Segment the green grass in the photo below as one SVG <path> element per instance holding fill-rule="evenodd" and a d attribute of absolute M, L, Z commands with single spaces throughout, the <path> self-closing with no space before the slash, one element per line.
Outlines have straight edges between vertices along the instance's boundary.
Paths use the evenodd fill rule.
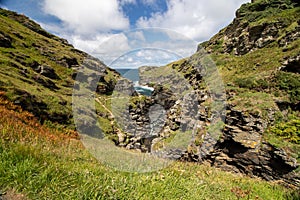
<path fill-rule="evenodd" d="M 238 109 L 249 113 L 256 114 L 262 116 L 262 115 L 266 115 L 269 109 L 276 109 L 276 106 L 271 95 L 266 93 L 259 92 L 243 91 L 242 93 L 238 95 L 233 97 L 234 98 L 230 100 L 230 103 L 236 107 Z"/>
<path fill-rule="evenodd" d="M 0 188 L 1 192 L 10 191 L 25 195 L 29 199 L 150 199 L 225 199 L 290 199 L 299 197 L 295 190 L 285 188 L 275 183 L 244 177 L 240 175 L 224 172 L 206 165 L 201 165 L 193 163 L 174 162 L 162 169 L 152 172 L 139 173 L 135 172 L 131 173 L 114 170 L 111 166 L 97 160 L 83 147 L 80 141 L 67 137 L 63 128 L 59 130 L 40 125 L 31 114 L 23 111 L 9 102 L 0 97 L 0 114 L 4 117 L 0 119 Z M 119 160 L 104 152 L 115 152 L 123 159 L 130 159 L 131 164 L 143 154 L 135 154 L 118 150 L 114 148 L 107 148 L 109 143 L 101 144 L 106 141 L 98 141 L 93 139 L 92 143 L 103 153 L 101 157 L 118 163 Z"/>
<path fill-rule="evenodd" d="M 287 116 L 285 116 L 279 115 L 276 120 L 275 124 L 271 126 L 267 129 L 263 135 L 266 140 L 267 140 L 273 145 L 279 148 L 283 148 L 289 154 L 293 157 L 300 161 L 300 119 L 299 112 L 293 112 Z"/>
<path fill-rule="evenodd" d="M 57 121 L 70 127 L 73 127 L 71 118 L 72 114 L 72 108 L 71 104 L 72 100 L 73 85 L 74 81 L 71 77 L 75 71 L 76 65 L 71 67 L 66 65 L 65 59 L 73 59 L 81 65 L 86 58 L 87 54 L 83 53 L 64 43 L 57 37 L 47 33 L 35 24 L 35 27 L 44 34 L 40 34 L 24 26 L 23 24 L 32 23 L 28 18 L 1 9 L 0 14 L 0 28 L 2 32 L 12 38 L 12 48 L 4 48 L 0 47 L 0 89 L 7 92 L 7 96 L 13 102 L 20 99 L 25 102 L 34 102 L 32 106 L 22 106 L 27 110 L 33 112 L 41 121 L 48 120 Z M 45 77 L 34 71 L 35 66 L 31 67 L 33 63 L 37 63 L 41 65 L 46 65 L 52 67 L 60 78 L 56 80 Z M 118 75 L 107 68 L 106 73 L 103 79 L 103 84 L 115 83 Z M 36 81 L 37 77 L 46 82 L 52 81 L 58 88 L 44 86 Z M 20 93 L 20 91 L 26 91 L 32 98 L 25 97 L 24 93 Z M 45 108 L 39 108 L 37 102 L 44 104 Z M 57 119 L 57 116 L 62 116 L 63 120 Z"/>
<path fill-rule="evenodd" d="M 42 127 L 32 115 L 0 98 L 0 190 L 5 192 L 12 190 L 25 195 L 30 199 L 209 199 L 299 199 L 300 195 L 296 190 L 285 188 L 276 183 L 253 179 L 235 174 L 223 172 L 209 166 L 192 163 L 174 162 L 165 168 L 153 172 L 139 173 L 120 172 L 97 160 L 83 147 L 80 141 L 76 140 L 76 134 L 63 126 L 47 121 Z M 46 113 L 50 115 L 62 114 L 71 112 L 72 79 L 73 70 L 65 67 L 57 62 L 64 57 L 76 58 L 80 64 L 84 60 L 84 56 L 76 51 L 70 46 L 62 44 L 59 40 L 43 36 L 0 14 L 0 29 L 12 37 L 14 48 L 0 48 L 0 89 L 7 91 L 5 94 L 12 102 L 23 95 L 16 92 L 24 88 L 38 101 L 43 102 L 47 105 Z M 238 93 L 231 101 L 238 108 L 244 111 L 264 114 L 268 108 L 275 108 L 274 97 L 290 102 L 295 102 L 299 101 L 298 84 L 299 75 L 277 72 L 283 58 L 298 55 L 300 43 L 299 39 L 292 43 L 285 49 L 279 48 L 275 41 L 266 48 L 257 50 L 240 57 L 228 54 L 212 54 L 228 90 Z M 271 144 L 283 148 L 293 156 L 299 159 L 299 145 L 292 143 L 296 137 L 288 134 L 294 133 L 294 123 L 288 121 L 279 123 L 270 128 L 272 133 L 265 133 L 265 137 Z M 46 64 L 54 68 L 61 79 L 52 81 L 60 88 L 56 91 L 44 87 L 34 81 L 33 77 L 38 74 L 27 66 L 34 61 Z M 262 18 L 270 15 L 270 20 L 284 19 L 288 26 L 279 34 L 283 35 L 296 27 L 295 23 L 287 24 L 299 18 L 299 8 L 279 13 L 273 8 L 256 23 L 263 23 L 269 18 Z M 117 154 L 129 164 L 134 163 L 135 154 L 127 151 L 123 155 L 118 148 L 113 149 L 107 144 L 102 145 L 101 141 L 93 140 L 96 149 L 107 159 L 119 163 L 119 160 L 111 156 L 111 152 Z M 162 75 L 171 75 L 173 70 L 177 70 L 184 65 L 183 75 L 189 74 L 193 68 L 186 65 L 186 61 L 182 60 L 161 68 L 154 73 L 156 79 Z M 112 109 L 111 104 L 119 103 L 121 108 L 125 102 L 111 99 L 104 94 L 100 99 L 108 109 Z M 110 122 L 107 117 L 102 117 L 98 121 L 107 133 L 112 132 Z M 104 78 L 105 83 L 116 82 L 116 74 L 109 70 Z M 102 105 L 96 103 L 96 110 L 105 114 L 109 114 Z M 223 45 L 221 40 L 215 46 L 214 50 L 219 51 Z M 19 73 L 24 69 L 28 69 L 28 78 Z M 171 143 L 170 146 L 182 144 L 182 140 L 176 140 L 176 144 Z M 253 21 L 258 13 L 253 13 L 250 17 Z M 16 30 L 23 39 L 15 36 Z M 138 153 L 138 159 L 144 158 Z M 172 86 L 166 82 L 166 86 Z M 150 161 L 146 159 L 144 164 Z"/>
<path fill-rule="evenodd" d="M 139 174 L 135 173 L 128 173 L 115 171 L 102 165 L 90 156 L 83 149 L 76 153 L 71 146 L 65 146 L 60 148 L 58 153 L 52 153 L 38 146 L 31 146 L 28 144 L 3 144 L 1 141 L 0 152 L 1 150 L 0 159 L 1 164 L 0 171 L 3 175 L 0 179 L 0 187 L 5 190 L 12 188 L 32 199 L 235 199 L 235 194 L 230 191 L 234 188 L 238 188 L 242 191 L 250 191 L 249 198 L 268 199 L 286 199 L 290 191 L 277 185 L 253 179 L 253 180 L 217 170 L 206 166 L 184 163 L 175 163 L 165 169 L 156 172 Z"/>

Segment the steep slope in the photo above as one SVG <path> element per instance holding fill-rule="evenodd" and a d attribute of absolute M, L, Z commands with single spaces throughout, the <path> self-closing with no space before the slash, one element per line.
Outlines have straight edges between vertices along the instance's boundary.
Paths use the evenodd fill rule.
<path fill-rule="evenodd" d="M 199 52 L 202 45 L 216 63 L 225 85 L 227 96 L 227 112 L 222 139 L 217 144 L 213 153 L 204 159 L 209 161 L 213 165 L 224 169 L 237 171 L 262 177 L 268 180 L 283 178 L 291 183 L 299 186 L 299 170 L 295 170 L 299 166 L 300 153 L 300 77 L 299 73 L 300 65 L 300 52 L 299 48 L 300 42 L 300 9 L 298 1 L 282 0 L 275 0 L 269 1 L 259 0 L 252 3 L 244 4 L 236 13 L 236 17 L 230 25 L 222 30 L 210 40 L 199 46 Z M 290 180 L 288 173 L 294 171 L 298 171 L 298 175 Z"/>
<path fill-rule="evenodd" d="M 102 94 L 109 93 L 112 88 L 115 81 L 119 75 L 114 71 L 106 67 L 103 63 L 96 59 L 92 58 L 87 54 L 76 49 L 65 40 L 51 34 L 42 29 L 40 26 L 25 16 L 0 8 L 0 90 L 5 91 L 6 96 L 13 102 L 18 105 L 22 106 L 22 108 L 33 113 L 38 117 L 41 122 L 46 122 L 57 123 L 69 126 L 71 128 L 73 125 L 71 104 L 74 81 L 77 71 L 82 65 L 85 60 L 92 59 L 97 67 L 93 70 L 103 73 L 99 75 L 99 90 Z"/>
<path fill-rule="evenodd" d="M 282 180 L 286 183 L 299 186 L 300 140 L 300 86 L 299 63 L 300 53 L 299 49 L 300 41 L 300 9 L 298 1 L 286 0 L 259 0 L 243 5 L 236 13 L 236 17 L 232 23 L 217 34 L 210 40 L 199 45 L 198 51 L 189 58 L 181 60 L 160 68 L 144 67 L 140 69 L 141 84 L 149 85 L 155 88 L 151 97 L 134 100 L 130 106 L 131 121 L 127 127 L 149 121 L 147 114 L 152 107 L 158 104 L 165 110 L 166 119 L 162 127 L 150 136 L 139 134 L 133 136 L 127 133 L 128 140 L 120 140 L 115 143 L 128 148 L 134 148 L 155 153 L 158 148 L 165 157 L 198 162 L 208 162 L 213 166 L 219 167 L 225 170 L 261 177 L 267 180 Z M 193 138 L 189 145 L 183 144 L 184 137 Z M 195 91 L 188 96 L 184 96 L 190 89 Z M 214 70 L 211 60 L 215 63 L 218 68 Z M 222 111 L 223 102 L 227 107 Z"/>
<path fill-rule="evenodd" d="M 201 166 L 196 164 L 178 162 L 166 169 L 152 173 L 127 173 L 116 171 L 101 164 L 91 156 L 77 139 L 77 133 L 61 127 L 54 126 L 49 122 L 56 122 L 69 127 L 72 123 L 71 100 L 73 89 L 75 75 L 80 71 L 80 65 L 84 62 L 89 71 L 93 73 L 100 72 L 100 80 L 96 89 L 100 103 L 96 105 L 100 121 L 107 126 L 106 132 L 114 131 L 107 116 L 106 102 L 118 76 L 114 71 L 107 68 L 96 59 L 91 58 L 86 54 L 75 49 L 64 41 L 43 31 L 39 26 L 25 17 L 9 11 L 1 10 L 0 21 L 0 107 L 0 199 L 204 199 L 230 199 L 244 197 L 266 199 L 271 196 L 277 199 L 283 199 L 297 197 L 297 191 L 263 181 L 229 174 L 207 166 Z M 44 125 L 39 124 L 44 121 Z"/>
<path fill-rule="evenodd" d="M 34 114 L 44 124 L 58 123 L 73 128 L 72 96 L 73 88 L 77 90 L 81 85 L 74 86 L 74 79 L 83 64 L 101 81 L 97 83 L 96 113 L 103 130 L 118 146 L 130 149 L 138 149 L 143 152 L 153 152 L 163 149 L 163 157 L 199 162 L 207 162 L 228 171 L 242 173 L 252 176 L 258 176 L 268 180 L 282 180 L 287 184 L 299 187 L 299 122 L 299 87 L 299 42 L 299 3 L 291 0 L 259 0 L 242 6 L 237 12 L 236 20 L 207 42 L 203 43 L 192 57 L 175 62 L 161 68 L 142 69 L 142 82 L 156 88 L 150 98 L 134 93 L 129 103 L 129 115 L 124 127 L 119 127 L 115 122 L 115 117 L 111 113 L 112 105 L 120 106 L 122 102 L 114 102 L 114 96 L 110 96 L 119 77 L 115 71 L 107 68 L 98 60 L 90 57 L 85 53 L 75 49 L 64 40 L 48 33 L 26 17 L 6 10 L 0 9 L 0 89 L 9 100 Z M 219 70 L 211 73 L 215 76 L 219 72 L 225 87 L 224 93 L 212 93 L 203 74 L 210 70 L 205 67 L 205 61 L 212 58 Z M 154 121 L 163 126 L 151 127 L 151 117 L 158 118 L 148 115 L 151 107 L 153 112 L 164 110 L 167 119 Z M 94 125 L 86 123 L 93 113 L 84 113 L 80 118 L 84 128 L 90 128 Z M 184 135 L 193 135 L 193 141 L 179 149 Z M 95 80 L 83 74 L 84 80 L 83 86 Z M 219 108 L 225 100 L 227 104 L 226 109 L 218 113 Z M 150 136 L 144 133 L 145 129 L 152 131 Z M 195 92 L 189 96 L 183 96 L 191 90 Z M 218 133 L 222 134 L 216 138 L 211 136 Z M 204 54 L 201 47 L 211 54 Z M 209 79 L 214 84 L 214 76 Z M 224 123 L 218 118 L 226 118 Z M 124 85 L 118 85 L 122 91 Z M 220 98 L 220 102 L 214 100 Z"/>
<path fill-rule="evenodd" d="M 66 200 L 81 199 L 138 199 L 187 199 L 191 200 L 198 199 L 230 199 L 246 197 L 250 199 L 275 199 L 279 200 L 290 199 L 295 199 L 299 196 L 296 190 L 285 188 L 281 186 L 261 180 L 238 176 L 209 167 L 195 164 L 178 162 L 166 169 L 151 173 L 126 173 L 113 170 L 101 164 L 91 156 L 78 141 L 55 129 L 40 125 L 32 114 L 22 110 L 19 106 L 14 105 L 0 93 L 0 177 L 0 199 L 62 199 Z"/>

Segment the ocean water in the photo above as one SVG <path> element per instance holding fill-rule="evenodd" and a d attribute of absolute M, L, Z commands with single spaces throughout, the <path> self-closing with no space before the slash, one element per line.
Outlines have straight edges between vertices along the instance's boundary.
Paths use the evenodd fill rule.
<path fill-rule="evenodd" d="M 139 70 L 137 69 L 114 69 L 118 72 L 124 77 L 128 79 L 133 81 L 134 82 L 138 82 L 139 80 Z"/>
<path fill-rule="evenodd" d="M 118 72 L 124 77 L 132 81 L 133 81 L 135 90 L 139 93 L 143 95 L 150 96 L 151 96 L 152 93 L 154 89 L 150 87 L 144 86 L 139 85 L 139 78 L 140 80 L 139 74 L 139 70 L 137 69 L 114 69 Z"/>

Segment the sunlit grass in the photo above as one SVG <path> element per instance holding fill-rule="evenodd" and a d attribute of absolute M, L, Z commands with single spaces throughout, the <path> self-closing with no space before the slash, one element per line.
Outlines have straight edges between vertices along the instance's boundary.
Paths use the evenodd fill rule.
<path fill-rule="evenodd" d="M 67 136 L 62 132 L 48 128 L 39 124 L 31 114 L 23 111 L 9 102 L 1 98 L 0 103 L 0 154 L 0 191 L 7 191 L 14 190 L 18 193 L 24 194 L 28 199 L 209 199 L 234 199 L 244 195 L 244 199 L 286 199 L 292 191 L 276 184 L 220 171 L 209 166 L 190 163 L 173 162 L 161 169 L 153 172 L 141 173 L 135 172 L 129 173 L 116 170 L 110 165 L 105 165 L 93 158 L 77 139 L 74 133 Z M 108 143 L 104 143 L 101 150 L 104 157 L 109 158 L 111 151 Z M 119 162 L 118 158 L 110 157 L 112 162 Z M 136 158 L 137 154 L 132 152 L 126 153 Z M 118 150 L 120 156 L 125 155 L 123 150 Z M 94 140 L 96 146 L 102 144 Z M 128 162 L 133 161 L 129 158 Z"/>

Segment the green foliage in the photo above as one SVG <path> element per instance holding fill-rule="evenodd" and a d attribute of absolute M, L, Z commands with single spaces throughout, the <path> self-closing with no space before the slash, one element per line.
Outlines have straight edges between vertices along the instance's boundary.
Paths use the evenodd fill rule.
<path fill-rule="evenodd" d="M 112 125 L 111 120 L 108 119 L 103 117 L 99 117 L 98 119 L 99 125 L 104 134 L 117 136 L 116 134 L 113 134 L 113 129 Z"/>
<path fill-rule="evenodd" d="M 286 92 L 289 96 L 290 100 L 295 103 L 300 101 L 300 76 L 297 74 L 290 73 L 286 72 L 278 72 L 277 76 L 276 74 L 276 79 L 277 85 L 276 85 L 281 91 Z"/>
<path fill-rule="evenodd" d="M 265 22 L 273 22 L 284 17 L 287 19 L 290 18 L 290 20 L 294 20 L 293 15 L 291 15 L 292 9 L 296 10 L 298 8 L 289 0 L 258 0 L 254 2 L 254 3 L 242 5 L 238 12 L 245 22 L 249 22 L 255 24 L 261 24 Z M 289 14 L 288 18 L 284 16 L 283 12 L 289 12 Z"/>
<path fill-rule="evenodd" d="M 300 119 L 293 119 L 293 120 L 286 122 L 281 122 L 270 128 L 268 131 L 270 134 L 274 134 L 282 139 L 292 143 L 299 144 L 300 144 Z"/>
<path fill-rule="evenodd" d="M 222 46 L 224 41 L 222 40 L 217 40 L 215 44 L 214 45 L 213 50 L 214 52 L 218 52 L 222 50 L 223 49 Z"/>
<path fill-rule="evenodd" d="M 0 9 L 0 28 L 2 32 L 12 38 L 12 44 L 13 48 L 6 48 L 0 47 L 0 89 L 6 92 L 7 97 L 12 101 L 20 104 L 25 109 L 33 113 L 42 121 L 48 121 L 57 122 L 73 128 L 72 111 L 72 99 L 73 85 L 74 81 L 72 77 L 75 68 L 83 62 L 87 54 L 75 49 L 64 40 L 46 32 L 40 26 L 23 15 L 19 15 L 13 12 Z M 59 77 L 58 79 L 52 79 L 41 74 L 36 69 L 41 65 L 45 65 L 51 67 Z M 102 81 L 104 85 L 113 85 L 118 77 L 117 73 L 112 70 L 107 69 L 106 74 Z"/>
<path fill-rule="evenodd" d="M 0 113 L 2 117 L 0 121 L 0 190 L 4 192 L 13 190 L 24 195 L 29 199 L 134 199 L 232 199 L 235 195 L 231 190 L 238 187 L 244 190 L 250 190 L 249 198 L 274 199 L 285 199 L 295 193 L 294 191 L 272 183 L 238 176 L 215 169 L 208 166 L 188 163 L 175 162 L 168 167 L 159 171 L 148 173 L 129 173 L 116 171 L 100 163 L 92 157 L 81 145 L 79 141 L 70 139 L 56 129 L 49 128 L 51 124 L 46 127 L 39 124 L 30 113 L 24 112 L 18 107 L 15 106 L 8 101 L 3 101 L 0 97 Z"/>
<path fill-rule="evenodd" d="M 230 100 L 230 103 L 234 105 L 240 110 L 257 115 L 259 115 L 263 117 L 266 117 L 268 113 L 268 110 L 277 108 L 270 94 L 261 92 L 254 92 L 247 90 L 240 91 L 239 90 L 240 94 L 236 96 Z"/>
<path fill-rule="evenodd" d="M 264 139 L 276 147 L 284 149 L 288 154 L 298 160 L 299 163 L 300 159 L 300 119 L 299 112 L 289 110 L 287 115 L 286 116 L 282 115 L 283 114 L 279 112 L 275 114 L 275 124 L 267 129 L 263 135 Z"/>
<path fill-rule="evenodd" d="M 263 79 L 259 79 L 253 76 L 254 77 L 237 78 L 234 82 L 236 85 L 242 88 L 246 88 L 259 91 L 259 90 L 263 90 L 269 88 L 270 84 L 269 82 Z"/>

